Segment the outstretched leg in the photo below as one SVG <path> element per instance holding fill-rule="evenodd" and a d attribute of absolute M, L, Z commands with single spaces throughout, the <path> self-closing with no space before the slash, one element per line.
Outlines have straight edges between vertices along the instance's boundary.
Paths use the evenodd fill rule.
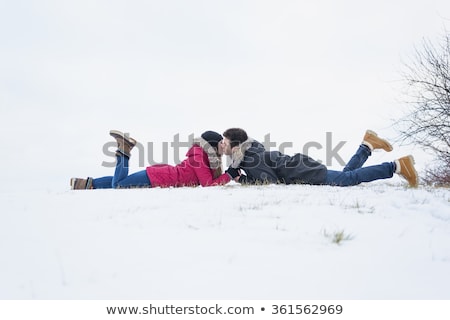
<path fill-rule="evenodd" d="M 363 165 L 371 154 L 371 151 L 367 145 L 361 144 L 358 149 L 357 151 L 346 165 L 343 170 L 344 172 L 348 171 L 352 171 L 362 167 Z"/>
<path fill-rule="evenodd" d="M 136 140 L 121 132 L 116 130 L 111 130 L 109 134 L 116 139 L 118 146 L 116 153 L 117 160 L 116 163 L 116 167 L 114 176 L 108 176 L 94 179 L 90 177 L 86 179 L 78 178 L 72 178 L 70 182 L 72 189 L 93 189 L 116 188 L 122 188 L 151 186 L 150 182 L 145 170 L 128 176 L 129 169 L 128 166 L 131 149 L 137 144 Z"/>
<path fill-rule="evenodd" d="M 124 179 L 128 176 L 128 165 L 129 159 L 125 156 L 120 153 L 117 153 L 116 158 L 116 165 L 115 172 L 114 176 L 108 176 L 92 179 L 92 189 L 104 189 L 117 188 L 120 181 Z"/>
<path fill-rule="evenodd" d="M 132 188 L 147 187 L 151 187 L 151 184 L 147 174 L 146 170 L 142 170 L 132 174 L 128 176 L 122 180 L 118 181 L 115 187 L 116 188 Z"/>
<path fill-rule="evenodd" d="M 343 170 L 344 172 L 348 171 L 352 171 L 362 167 L 374 149 L 375 150 L 382 149 L 388 152 L 393 151 L 392 145 L 386 140 L 379 137 L 375 132 L 371 130 L 367 130 L 363 138 L 363 140 L 357 151 L 347 164 Z"/>
<path fill-rule="evenodd" d="M 108 189 L 112 188 L 112 184 L 113 176 L 104 176 L 106 177 L 97 178 L 93 179 L 93 189 Z"/>
<path fill-rule="evenodd" d="M 92 185 L 94 189 L 122 188 L 145 187 L 151 187 L 151 184 L 146 172 L 146 170 L 144 170 L 128 175 L 129 169 L 128 165 L 129 161 L 128 157 L 122 155 L 118 155 L 117 160 L 115 172 L 115 176 L 109 176 L 93 179 Z"/>
<path fill-rule="evenodd" d="M 359 184 L 363 182 L 368 182 L 380 179 L 392 178 L 397 166 L 395 162 L 388 162 L 377 165 L 366 167 L 362 167 L 371 154 L 373 150 L 382 149 L 388 152 L 393 150 L 392 145 L 386 140 L 381 138 L 373 131 L 367 130 L 363 138 L 362 143 L 355 154 L 346 165 L 342 172 L 332 170 L 328 170 L 326 178 L 325 184 L 337 186 L 350 186 Z"/>
<path fill-rule="evenodd" d="M 112 180 L 112 188 L 121 188 L 144 187 L 151 187 L 150 181 L 147 174 L 146 170 L 140 171 L 128 176 L 129 168 L 128 166 L 129 162 L 129 157 L 122 155 L 117 155 L 117 161 L 115 174 Z"/>
<path fill-rule="evenodd" d="M 356 170 L 341 172 L 332 170 L 328 170 L 325 182 L 324 184 L 336 186 L 350 186 L 359 184 L 363 182 L 368 182 L 376 180 L 390 178 L 391 178 L 395 172 L 408 181 L 410 187 L 417 187 L 419 180 L 417 172 L 414 166 L 414 158 L 409 155 L 396 160 L 393 162 L 388 162 L 377 165 L 355 169 Z"/>
<path fill-rule="evenodd" d="M 338 186 L 350 186 L 359 184 L 363 182 L 370 182 L 376 180 L 382 179 L 391 178 L 396 168 L 395 164 L 392 162 L 388 162 L 378 165 L 370 166 L 356 169 L 349 171 L 341 171 L 328 170 L 325 182 L 325 184 L 329 185 Z"/>
<path fill-rule="evenodd" d="M 116 158 L 117 158 L 116 166 L 114 176 L 112 180 L 112 187 L 115 188 L 118 186 L 119 181 L 120 181 L 127 177 L 129 172 L 129 158 L 126 156 L 121 154 L 117 154 Z"/>

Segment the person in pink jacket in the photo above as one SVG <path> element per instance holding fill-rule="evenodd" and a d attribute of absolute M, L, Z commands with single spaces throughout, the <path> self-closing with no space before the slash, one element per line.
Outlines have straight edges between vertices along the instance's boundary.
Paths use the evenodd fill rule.
<path fill-rule="evenodd" d="M 210 186 L 225 184 L 239 176 L 239 172 L 235 169 L 231 168 L 222 174 L 222 165 L 221 158 L 223 153 L 222 136 L 216 132 L 212 131 L 207 131 L 202 134 L 200 138 L 194 139 L 193 144 L 186 154 L 187 158 L 179 164 L 174 166 L 166 164 L 149 166 L 144 170 L 128 175 L 128 164 L 130 156 L 130 152 L 137 142 L 132 138 L 119 131 L 113 130 L 109 133 L 117 140 L 118 147 L 116 154 L 117 161 L 114 176 L 109 176 L 98 178 L 87 177 L 87 179 L 75 178 L 71 179 L 70 184 L 72 189 L 93 189 L 116 188 L 157 187 Z"/>

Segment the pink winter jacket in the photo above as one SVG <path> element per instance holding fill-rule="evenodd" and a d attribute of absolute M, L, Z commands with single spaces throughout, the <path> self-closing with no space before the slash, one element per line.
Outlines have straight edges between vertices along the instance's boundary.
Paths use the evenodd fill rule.
<path fill-rule="evenodd" d="M 213 178 L 214 170 L 210 168 L 208 156 L 206 152 L 198 145 L 193 145 L 188 151 L 186 155 L 187 159 L 175 166 L 165 164 L 146 167 L 146 171 L 151 183 L 152 187 L 171 187 L 194 186 L 200 185 L 203 186 L 208 186 L 225 184 L 231 180 L 230 176 L 225 173 L 215 179 Z"/>

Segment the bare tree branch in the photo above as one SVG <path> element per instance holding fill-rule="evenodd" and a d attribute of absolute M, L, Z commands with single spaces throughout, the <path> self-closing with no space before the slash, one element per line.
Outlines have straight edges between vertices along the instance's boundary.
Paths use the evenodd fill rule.
<path fill-rule="evenodd" d="M 401 141 L 419 145 L 426 149 L 430 150 L 437 156 L 436 168 L 428 169 L 426 173 L 426 180 L 442 183 L 446 181 L 450 183 L 450 146 L 450 34 L 446 33 L 438 44 L 434 45 L 430 40 L 424 39 L 421 48 L 415 48 L 414 59 L 404 67 L 406 71 L 401 75 L 409 90 L 405 93 L 410 99 L 408 112 L 400 119 L 396 121 L 396 126 L 400 134 Z"/>

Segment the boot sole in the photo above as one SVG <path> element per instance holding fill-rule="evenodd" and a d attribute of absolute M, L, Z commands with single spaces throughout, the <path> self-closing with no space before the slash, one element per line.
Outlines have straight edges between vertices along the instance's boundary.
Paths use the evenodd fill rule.
<path fill-rule="evenodd" d="M 73 191 L 75 188 L 77 178 L 71 178 L 70 181 L 70 186 Z"/>
<path fill-rule="evenodd" d="M 410 160 L 408 161 L 412 164 L 411 165 L 409 168 L 405 166 L 404 170 L 406 171 L 407 176 L 412 178 L 413 177 L 415 178 L 412 184 L 408 179 L 407 179 L 411 187 L 417 187 L 418 185 L 418 174 L 414 167 L 415 161 L 413 157 L 414 156 L 408 155 L 410 156 L 405 157 Z M 410 169 L 412 169 L 412 173 L 411 171 Z M 405 159 L 404 164 L 406 161 Z"/>
<path fill-rule="evenodd" d="M 79 178 L 71 178 L 70 183 L 71 189 L 73 190 L 77 190 L 84 189 L 86 188 L 79 188 L 78 183 L 81 179 Z"/>
<path fill-rule="evenodd" d="M 92 189 L 93 179 L 94 178 L 88 177 L 87 179 L 75 178 L 71 178 L 70 181 L 70 185 L 72 190 L 79 190 Z M 82 180 L 86 180 L 85 184 L 83 188 L 79 188 L 79 186 L 77 186 L 77 183 Z"/>
<path fill-rule="evenodd" d="M 120 138 L 121 139 L 122 139 L 129 145 L 133 147 L 137 144 L 137 141 L 134 139 L 130 137 L 125 135 L 125 134 L 120 131 L 116 130 L 111 130 L 110 133 L 110 135 L 116 139 Z"/>

